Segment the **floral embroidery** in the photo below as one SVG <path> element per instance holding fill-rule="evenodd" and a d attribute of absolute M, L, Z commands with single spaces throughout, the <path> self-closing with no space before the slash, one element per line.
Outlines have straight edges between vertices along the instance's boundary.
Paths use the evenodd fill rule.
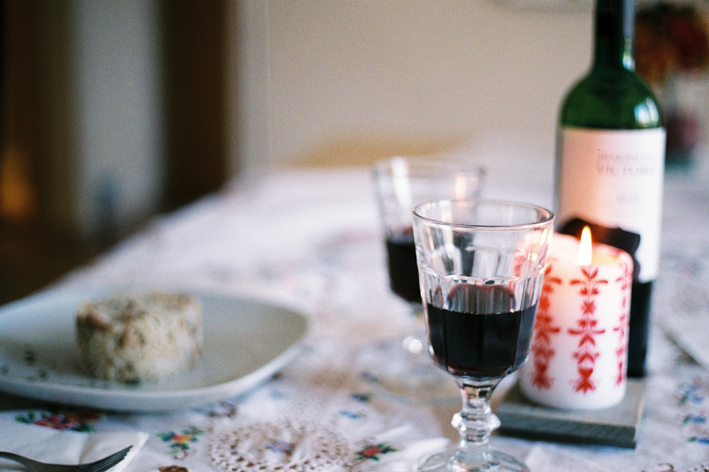
<path fill-rule="evenodd" d="M 683 420 L 683 424 L 693 423 L 698 424 L 703 424 L 707 423 L 707 418 L 706 414 L 702 413 L 698 415 L 689 414 L 685 416 Z"/>
<path fill-rule="evenodd" d="M 663 468 L 661 471 L 658 472 L 675 472 L 674 466 L 672 464 L 666 463 L 657 464 Z M 649 471 L 643 470 L 643 472 L 647 472 Z M 669 467 L 668 468 L 664 468 L 665 467 Z"/>
<path fill-rule="evenodd" d="M 348 410 L 339 410 L 339 414 L 344 417 L 355 420 L 358 419 L 364 418 L 366 417 L 366 413 L 362 412 L 363 411 L 356 412 Z"/>
<path fill-rule="evenodd" d="M 366 444 L 363 448 L 356 452 L 356 461 L 363 461 L 369 459 L 379 461 L 381 455 L 386 453 L 397 452 L 398 450 L 386 443 L 381 443 L 377 444 Z"/>
<path fill-rule="evenodd" d="M 211 417 L 224 417 L 233 418 L 238 415 L 238 407 L 235 403 L 228 401 L 220 401 L 209 409 L 208 414 Z"/>
<path fill-rule="evenodd" d="M 371 398 L 371 394 L 361 393 L 353 393 L 349 396 L 353 399 L 360 402 L 365 403 L 369 402 Z"/>
<path fill-rule="evenodd" d="M 708 421 L 706 412 L 703 411 L 698 414 L 689 414 L 684 417 L 683 422 L 684 425 L 689 425 L 693 431 L 687 440 L 690 442 L 694 442 L 705 445 L 709 445 L 709 428 L 706 427 Z"/>
<path fill-rule="evenodd" d="M 48 411 L 39 413 L 31 412 L 24 415 L 19 415 L 15 417 L 16 421 L 27 424 L 31 424 L 48 427 L 59 430 L 67 430 L 79 432 L 93 432 L 95 430 L 93 425 L 104 416 L 102 413 L 84 410 L 62 410 L 51 412 Z"/>
<path fill-rule="evenodd" d="M 172 466 L 166 466 L 158 468 L 159 472 L 188 472 L 190 471 L 186 468 L 181 466 L 174 465 L 170 465 Z"/>
<path fill-rule="evenodd" d="M 704 463 L 693 467 L 686 472 L 709 472 L 709 463 Z"/>
<path fill-rule="evenodd" d="M 700 464 L 692 467 L 688 469 L 683 468 L 682 471 L 687 472 L 709 472 L 709 463 L 703 463 L 705 464 Z M 667 463 L 661 463 L 657 466 L 662 468 L 656 472 L 679 472 L 675 468 L 673 464 Z M 650 471 L 643 469 L 643 472 L 650 472 Z"/>
<path fill-rule="evenodd" d="M 687 403 L 701 404 L 704 400 L 704 398 L 701 394 L 701 386 L 695 383 L 691 384 L 683 383 L 679 385 L 680 393 L 679 405 L 683 405 Z"/>
<path fill-rule="evenodd" d="M 364 380 L 371 383 L 378 383 L 379 381 L 378 377 L 372 373 L 367 371 L 360 373 L 360 377 Z"/>
<path fill-rule="evenodd" d="M 194 426 L 185 430 L 181 433 L 167 432 L 169 433 L 158 433 L 157 436 L 161 438 L 164 442 L 170 442 L 170 450 L 174 457 L 178 459 L 183 459 L 189 455 L 192 450 L 191 443 L 198 442 L 198 436 L 204 433 L 204 431 Z"/>
<path fill-rule="evenodd" d="M 275 452 L 281 453 L 288 457 L 292 456 L 293 449 L 293 445 L 287 442 L 280 440 L 271 440 L 266 442 L 265 449 Z"/>
<path fill-rule="evenodd" d="M 680 393 L 678 402 L 679 406 L 685 406 L 687 410 L 682 417 L 682 423 L 685 428 L 685 432 L 688 442 L 696 443 L 704 445 L 709 445 L 709 420 L 706 409 L 702 407 L 697 408 L 697 406 L 704 405 L 706 397 L 703 388 L 702 379 L 696 378 L 690 383 L 681 383 L 678 387 Z"/>

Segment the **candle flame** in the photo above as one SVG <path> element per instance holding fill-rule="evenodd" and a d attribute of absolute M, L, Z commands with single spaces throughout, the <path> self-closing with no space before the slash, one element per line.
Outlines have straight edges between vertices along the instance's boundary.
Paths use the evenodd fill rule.
<path fill-rule="evenodd" d="M 583 266 L 587 266 L 591 264 L 592 260 L 592 244 L 591 231 L 589 226 L 585 226 L 582 231 L 580 241 L 578 257 L 577 261 L 579 265 Z"/>

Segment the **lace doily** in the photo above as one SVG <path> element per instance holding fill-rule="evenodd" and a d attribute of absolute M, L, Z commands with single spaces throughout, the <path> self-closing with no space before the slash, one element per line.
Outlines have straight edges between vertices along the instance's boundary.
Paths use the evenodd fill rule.
<path fill-rule="evenodd" d="M 208 448 L 208 454 L 213 466 L 226 472 L 251 472 L 256 471 L 273 472 L 296 471 L 300 472 L 323 471 L 340 471 L 349 469 L 350 448 L 348 442 L 336 432 L 320 425 L 296 422 L 284 418 L 281 422 L 272 421 L 245 425 L 237 429 L 222 432 L 213 439 Z"/>

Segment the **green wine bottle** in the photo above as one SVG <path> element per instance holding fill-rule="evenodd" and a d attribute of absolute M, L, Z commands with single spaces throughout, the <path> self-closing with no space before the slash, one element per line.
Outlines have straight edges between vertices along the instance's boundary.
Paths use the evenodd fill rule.
<path fill-rule="evenodd" d="M 664 172 L 665 137 L 660 108 L 651 90 L 634 72 L 633 43 L 635 15 L 635 0 L 597 0 L 595 6 L 594 56 L 590 70 L 567 94 L 561 105 L 557 141 L 556 198 L 557 232 L 579 236 L 585 224 L 591 227 L 594 241 L 611 245 L 629 252 L 634 260 L 628 343 L 627 376 L 644 377 L 649 332 L 652 285 L 657 276 L 659 263 L 662 192 Z"/>

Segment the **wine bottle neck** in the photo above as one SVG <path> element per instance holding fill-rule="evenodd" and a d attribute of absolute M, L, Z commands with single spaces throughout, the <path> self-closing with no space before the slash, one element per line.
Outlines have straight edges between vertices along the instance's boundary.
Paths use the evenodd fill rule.
<path fill-rule="evenodd" d="M 610 69 L 623 68 L 634 71 L 633 43 L 635 18 L 635 0 L 596 0 L 595 15 L 594 69 Z"/>

